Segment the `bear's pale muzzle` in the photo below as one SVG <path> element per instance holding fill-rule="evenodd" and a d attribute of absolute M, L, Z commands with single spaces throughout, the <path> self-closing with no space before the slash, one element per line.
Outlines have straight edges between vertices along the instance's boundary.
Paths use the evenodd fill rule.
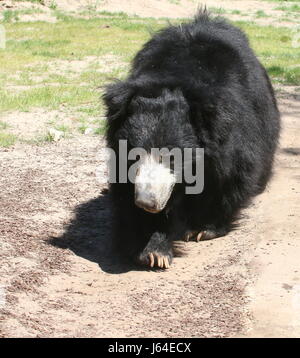
<path fill-rule="evenodd" d="M 165 167 L 162 163 L 158 163 L 153 157 L 149 155 L 144 159 L 137 172 L 135 180 L 135 204 L 139 207 L 151 213 L 158 213 L 164 209 L 171 195 L 176 180 L 174 175 L 169 168 Z"/>

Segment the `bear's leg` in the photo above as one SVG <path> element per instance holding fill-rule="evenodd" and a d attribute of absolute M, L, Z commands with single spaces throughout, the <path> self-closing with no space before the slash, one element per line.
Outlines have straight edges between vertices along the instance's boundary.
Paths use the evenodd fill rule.
<path fill-rule="evenodd" d="M 144 249 L 147 245 L 150 239 L 153 232 L 151 225 L 147 216 L 152 214 L 144 214 L 141 210 L 136 208 L 129 205 L 124 208 L 120 205 L 115 213 L 115 221 L 113 238 L 114 246 L 117 252 L 122 256 L 132 261 L 136 261 L 136 259 Z M 156 227 L 155 223 L 154 225 L 155 229 Z"/>
<path fill-rule="evenodd" d="M 169 226 L 167 218 L 165 214 L 154 214 L 148 213 L 132 204 L 130 201 L 117 201 L 115 205 L 114 215 L 115 219 L 114 231 L 113 236 L 114 246 L 116 250 L 121 256 L 137 263 L 151 267 L 158 267 L 164 269 L 169 268 L 172 261 L 173 255 L 172 241 L 167 233 Z"/>
<path fill-rule="evenodd" d="M 142 251 L 137 257 L 137 261 L 141 264 L 153 267 L 158 267 L 164 269 L 169 268 L 172 262 L 174 256 L 182 256 L 185 254 L 185 250 L 178 240 L 183 235 L 186 230 L 186 220 L 178 215 L 178 210 L 175 210 L 175 214 L 171 212 L 167 215 L 162 213 L 160 225 L 156 221 L 156 229 L 152 231 L 149 241 Z M 156 215 L 151 217 L 151 222 L 153 223 L 154 218 L 158 218 L 158 216 Z M 179 214 L 183 211 L 179 209 Z"/>
<path fill-rule="evenodd" d="M 173 256 L 172 242 L 167 239 L 166 233 L 158 232 L 154 232 L 151 237 L 149 241 L 144 249 L 137 257 L 137 263 L 148 266 L 152 268 L 155 267 L 165 269 L 169 268 L 172 262 Z"/>

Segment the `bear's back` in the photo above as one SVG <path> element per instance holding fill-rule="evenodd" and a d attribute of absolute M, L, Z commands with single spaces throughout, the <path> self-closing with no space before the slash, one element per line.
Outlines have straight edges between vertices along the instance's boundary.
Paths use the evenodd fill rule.
<path fill-rule="evenodd" d="M 189 87 L 193 81 L 196 83 L 204 85 L 224 85 L 227 83 L 235 81 L 243 81 L 243 86 L 246 77 L 249 75 L 249 67 L 256 67 L 258 72 L 260 72 L 259 63 L 248 45 L 248 40 L 241 30 L 220 19 L 210 19 L 206 13 L 200 13 L 192 23 L 185 24 L 177 26 L 171 26 L 161 31 L 152 38 L 135 57 L 131 74 L 131 78 L 135 79 L 141 76 L 148 76 L 154 83 L 156 79 L 161 83 L 162 79 L 166 79 L 166 84 L 171 80 L 177 79 L 179 85 Z"/>

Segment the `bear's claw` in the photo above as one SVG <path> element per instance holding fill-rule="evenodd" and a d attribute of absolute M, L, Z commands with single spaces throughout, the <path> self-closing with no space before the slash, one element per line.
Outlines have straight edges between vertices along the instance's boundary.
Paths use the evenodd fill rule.
<path fill-rule="evenodd" d="M 188 231 L 184 236 L 183 240 L 187 242 L 191 240 L 197 233 L 198 232 L 192 231 Z"/>
<path fill-rule="evenodd" d="M 199 231 L 201 232 L 193 231 L 189 231 L 184 235 L 184 239 L 183 240 L 187 242 L 193 239 L 195 239 L 196 242 L 199 242 L 204 235 L 205 237 L 205 231 Z"/>
<path fill-rule="evenodd" d="M 196 242 L 198 242 L 202 239 L 203 235 L 204 237 L 206 232 L 204 231 L 202 231 L 198 233 L 196 237 Z"/>
<path fill-rule="evenodd" d="M 193 231 L 188 231 L 185 235 L 183 239 L 183 240 L 187 242 L 191 240 L 191 239 L 195 239 L 196 242 L 198 242 L 202 240 L 209 240 L 214 238 L 217 236 L 214 232 L 209 230 L 204 230 L 206 231 L 199 231 L 201 232 Z"/>
<path fill-rule="evenodd" d="M 152 269 L 155 265 L 156 264 L 159 268 L 166 269 L 170 267 L 169 258 L 156 252 L 152 252 L 148 254 L 149 264 Z"/>
<path fill-rule="evenodd" d="M 142 252 L 136 257 L 137 263 L 153 268 L 168 269 L 172 262 L 173 255 L 172 242 L 168 241 L 165 234 L 156 232 L 151 237 L 148 243 Z"/>

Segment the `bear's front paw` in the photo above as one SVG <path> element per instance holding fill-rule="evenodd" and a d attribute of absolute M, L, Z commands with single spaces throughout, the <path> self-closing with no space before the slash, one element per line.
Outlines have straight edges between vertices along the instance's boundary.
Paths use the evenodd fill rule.
<path fill-rule="evenodd" d="M 167 241 L 166 235 L 162 233 L 154 233 L 151 238 L 147 245 L 144 249 L 142 253 L 138 255 L 137 259 L 137 263 L 148 266 L 152 268 L 157 267 L 163 269 L 169 268 L 172 262 L 173 255 L 171 243 Z"/>
<path fill-rule="evenodd" d="M 158 252 L 152 252 L 144 253 L 140 254 L 137 260 L 140 264 L 144 265 L 149 266 L 152 268 L 157 267 L 163 269 L 167 269 L 170 267 L 172 260 L 172 256 L 170 253 L 166 255 L 164 253 Z"/>

